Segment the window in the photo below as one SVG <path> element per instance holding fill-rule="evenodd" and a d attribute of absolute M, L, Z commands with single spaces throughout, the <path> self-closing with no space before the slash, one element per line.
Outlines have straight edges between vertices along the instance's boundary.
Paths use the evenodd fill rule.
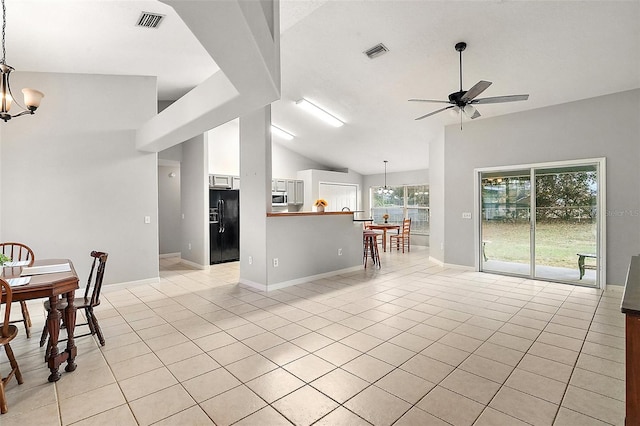
<path fill-rule="evenodd" d="M 429 235 L 429 185 L 406 185 L 404 186 L 389 187 L 393 191 L 389 194 L 380 194 L 378 190 L 382 187 L 372 187 L 370 193 L 371 216 L 376 223 L 384 223 L 383 214 L 389 214 L 388 223 L 401 224 L 404 218 L 411 218 L 411 232 L 415 234 Z"/>

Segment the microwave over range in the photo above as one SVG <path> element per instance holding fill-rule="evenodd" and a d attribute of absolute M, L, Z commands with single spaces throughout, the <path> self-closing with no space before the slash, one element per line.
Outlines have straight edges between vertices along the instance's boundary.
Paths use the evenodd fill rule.
<path fill-rule="evenodd" d="M 281 191 L 275 192 L 276 191 L 272 192 L 272 206 L 286 206 L 288 205 L 287 200 L 287 192 L 279 192 Z"/>

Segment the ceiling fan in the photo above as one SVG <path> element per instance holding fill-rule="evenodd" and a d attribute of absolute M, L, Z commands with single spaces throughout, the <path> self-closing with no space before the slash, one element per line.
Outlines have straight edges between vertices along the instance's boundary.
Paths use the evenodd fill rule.
<path fill-rule="evenodd" d="M 476 99 L 476 97 L 488 88 L 492 83 L 488 81 L 481 80 L 467 91 L 462 90 L 462 53 L 468 45 L 464 42 L 460 42 L 455 45 L 455 50 L 459 52 L 460 56 L 460 90 L 452 93 L 448 96 L 449 100 L 408 99 L 411 101 L 420 102 L 441 103 L 450 104 L 450 105 L 416 118 L 415 120 L 420 120 L 446 110 L 451 109 L 458 111 L 462 110 L 468 116 L 472 119 L 482 116 L 473 105 L 478 104 L 484 104 L 510 102 L 528 100 L 529 94 L 519 95 L 511 95 Z M 461 123 L 462 121 L 462 113 L 461 115 Z"/>

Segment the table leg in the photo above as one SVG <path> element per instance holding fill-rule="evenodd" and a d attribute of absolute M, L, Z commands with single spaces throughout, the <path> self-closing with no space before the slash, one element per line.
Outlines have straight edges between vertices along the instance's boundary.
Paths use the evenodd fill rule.
<path fill-rule="evenodd" d="M 76 321 L 76 310 L 74 306 L 75 291 L 71 291 L 66 294 L 67 302 L 67 306 L 65 310 L 65 319 L 67 332 L 68 336 L 67 341 L 67 347 L 66 351 L 68 355 L 67 364 L 64 371 L 71 372 L 76 369 L 76 365 L 74 361 L 77 354 L 77 350 L 74 339 L 74 332 Z"/>
<path fill-rule="evenodd" d="M 59 380 L 60 376 L 58 369 L 59 364 L 57 361 L 59 354 L 58 347 L 58 343 L 60 328 L 61 315 L 58 309 L 58 296 L 53 296 L 49 298 L 50 304 L 50 309 L 47 320 L 47 327 L 49 332 L 50 346 L 51 347 L 46 349 L 49 351 L 47 361 L 51 373 L 47 380 L 50 382 L 54 382 Z"/>
<path fill-rule="evenodd" d="M 382 242 L 383 252 L 386 252 L 386 242 L 387 238 L 386 237 L 387 230 L 385 229 L 383 229 L 383 240 Z"/>

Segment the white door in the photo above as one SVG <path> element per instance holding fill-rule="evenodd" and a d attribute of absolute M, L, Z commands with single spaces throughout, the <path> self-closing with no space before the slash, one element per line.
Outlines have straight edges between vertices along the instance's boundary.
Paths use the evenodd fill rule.
<path fill-rule="evenodd" d="M 345 207 L 352 211 L 357 210 L 357 199 L 358 185 L 354 184 L 324 183 L 323 181 L 319 185 L 319 197 L 327 201 L 328 205 L 325 209 L 327 211 L 342 211 Z"/>

